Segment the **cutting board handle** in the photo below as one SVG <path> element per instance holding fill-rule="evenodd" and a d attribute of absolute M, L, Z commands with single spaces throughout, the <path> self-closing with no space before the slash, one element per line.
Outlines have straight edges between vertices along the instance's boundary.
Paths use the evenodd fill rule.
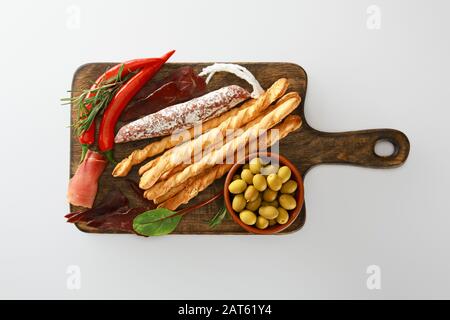
<path fill-rule="evenodd" d="M 311 166 L 328 163 L 331 164 L 350 164 L 360 166 L 376 168 L 384 168 L 395 167 L 403 164 L 406 160 L 409 154 L 410 144 L 406 135 L 398 130 L 390 129 L 374 129 L 368 130 L 336 133 L 316 132 L 318 138 L 312 147 L 317 155 L 312 157 Z M 375 153 L 375 146 L 378 141 L 389 141 L 394 147 L 394 151 L 391 155 L 385 156 L 380 156 Z"/>

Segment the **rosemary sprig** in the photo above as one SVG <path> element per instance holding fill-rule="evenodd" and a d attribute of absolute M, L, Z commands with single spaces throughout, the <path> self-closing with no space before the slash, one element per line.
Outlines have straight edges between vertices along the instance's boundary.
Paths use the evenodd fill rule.
<path fill-rule="evenodd" d="M 225 206 L 224 204 L 223 204 L 216 214 L 209 222 L 209 227 L 212 229 L 216 227 L 221 224 L 224 219 L 229 215 L 228 211 Z"/>
<path fill-rule="evenodd" d="M 85 89 L 77 96 L 61 99 L 63 105 L 72 104 L 77 107 L 77 119 L 73 125 L 77 136 L 81 136 L 91 125 L 97 116 L 103 112 L 109 104 L 114 96 L 120 89 L 136 72 L 131 72 L 123 77 L 121 76 L 125 65 L 122 64 L 119 69 L 117 75 L 108 79 L 103 79 L 95 89 Z M 90 105 L 90 109 L 88 109 L 87 105 Z"/>

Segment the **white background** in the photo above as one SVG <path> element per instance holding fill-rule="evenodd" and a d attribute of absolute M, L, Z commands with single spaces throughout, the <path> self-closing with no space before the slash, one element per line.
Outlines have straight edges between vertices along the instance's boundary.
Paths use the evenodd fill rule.
<path fill-rule="evenodd" d="M 151 299 L 226 298 L 276 299 L 307 298 L 450 298 L 450 271 L 449 139 L 450 6 L 448 1 L 281 1 L 2 1 L 0 13 L 0 103 L 1 165 L 0 298 L 147 298 Z M 379 170 L 342 166 L 324 166 L 313 169 L 306 178 L 307 223 L 300 232 L 287 236 L 172 236 L 148 239 L 132 236 L 90 235 L 79 232 L 62 218 L 68 209 L 65 198 L 69 166 L 69 109 L 58 104 L 70 87 L 73 73 L 80 64 L 96 61 L 121 61 L 137 57 L 156 56 L 173 48 L 178 50 L 172 61 L 288 61 L 302 65 L 310 77 L 305 107 L 307 119 L 312 126 L 325 131 L 339 131 L 386 127 L 396 128 L 406 133 L 411 141 L 411 155 L 403 167 L 391 170 Z M 366 268 L 370 265 L 379 265 L 382 273 L 381 290 L 368 290 Z M 72 264 L 81 268 L 81 290 L 68 290 L 66 270 Z M 367 8 L 373 4 L 381 9 L 381 29 L 367 29 Z M 79 29 L 72 25 L 74 9 L 80 11 Z"/>

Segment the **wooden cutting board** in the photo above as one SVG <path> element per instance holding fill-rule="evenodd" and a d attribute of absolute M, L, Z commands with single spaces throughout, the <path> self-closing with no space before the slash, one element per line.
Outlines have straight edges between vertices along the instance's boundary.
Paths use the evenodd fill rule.
<path fill-rule="evenodd" d="M 391 129 L 377 129 L 336 133 L 321 132 L 309 126 L 304 114 L 304 107 L 307 85 L 307 75 L 303 68 L 295 64 L 289 63 L 239 63 L 250 70 L 260 82 L 263 88 L 268 88 L 273 82 L 282 77 L 288 78 L 290 84 L 289 91 L 297 91 L 302 97 L 301 106 L 294 112 L 302 116 L 303 122 L 300 130 L 287 136 L 280 144 L 280 152 L 297 165 L 304 178 L 310 168 L 320 164 L 348 164 L 376 168 L 391 168 L 401 165 L 406 161 L 409 151 L 409 141 L 403 132 Z M 214 215 L 222 204 L 222 199 L 215 202 L 183 217 L 174 234 L 248 234 L 240 226 L 233 222 L 231 218 L 227 219 L 219 226 L 214 229 L 208 228 L 208 222 Z M 106 193 L 113 187 L 118 187 L 130 199 L 130 206 L 142 206 L 142 202 L 130 188 L 124 178 L 113 178 L 111 174 L 113 166 L 109 164 L 100 179 L 96 203 L 102 200 Z M 117 63 L 90 63 L 82 66 L 75 72 L 71 89 L 75 93 L 90 86 L 92 82 L 108 68 Z M 247 83 L 228 73 L 217 73 L 207 87 L 211 91 L 227 85 L 236 84 L 251 90 Z M 154 80 L 159 80 L 178 67 L 189 65 L 197 72 L 213 63 L 167 63 L 156 76 Z M 149 140 L 116 145 L 115 150 L 115 158 L 119 161 L 130 154 L 135 149 L 144 147 Z M 70 177 L 74 174 L 79 162 L 81 149 L 79 142 L 71 133 L 71 154 Z M 374 149 L 375 143 L 379 140 L 389 140 L 394 146 L 395 152 L 391 156 L 383 157 L 376 155 Z M 217 181 L 189 203 L 196 203 L 217 193 L 223 188 L 224 178 Z M 306 206 L 305 204 L 298 218 L 284 233 L 290 233 L 298 230 L 304 225 L 306 216 Z M 77 225 L 80 230 L 87 232 L 98 232 L 93 228 L 89 228 L 81 223 Z M 137 165 L 128 177 L 138 182 Z M 76 109 L 72 105 L 71 112 L 71 124 L 76 118 Z M 71 205 L 71 213 L 79 209 Z"/>

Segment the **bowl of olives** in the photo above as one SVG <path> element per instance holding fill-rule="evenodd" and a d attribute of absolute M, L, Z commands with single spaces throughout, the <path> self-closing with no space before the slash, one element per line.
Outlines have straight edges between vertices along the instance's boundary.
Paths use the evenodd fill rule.
<path fill-rule="evenodd" d="M 233 165 L 225 180 L 224 193 L 225 204 L 234 221 L 251 233 L 260 234 L 273 234 L 284 230 L 292 224 L 300 213 L 304 200 L 303 180 L 296 166 L 284 156 L 269 152 L 248 155 L 243 161 Z"/>

